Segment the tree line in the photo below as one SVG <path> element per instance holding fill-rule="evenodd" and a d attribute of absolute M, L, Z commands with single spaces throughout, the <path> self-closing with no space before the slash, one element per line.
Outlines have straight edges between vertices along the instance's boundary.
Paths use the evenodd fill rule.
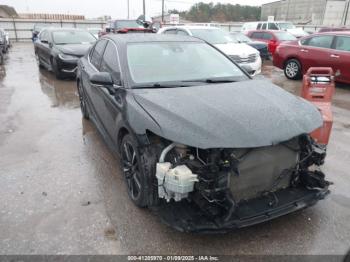
<path fill-rule="evenodd" d="M 182 17 L 187 20 L 195 22 L 218 22 L 241 21 L 256 21 L 260 19 L 261 7 L 243 5 L 235 4 L 237 5 L 228 4 L 224 4 L 218 3 L 214 5 L 213 3 L 205 3 L 201 2 L 194 5 L 187 11 L 179 12 L 176 10 L 169 10 L 169 13 L 178 13 Z"/>

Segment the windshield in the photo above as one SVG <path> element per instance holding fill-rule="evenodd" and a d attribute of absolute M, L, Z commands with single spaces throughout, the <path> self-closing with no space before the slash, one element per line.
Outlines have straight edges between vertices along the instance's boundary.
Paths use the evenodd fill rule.
<path fill-rule="evenodd" d="M 100 29 L 88 29 L 88 31 L 92 34 L 96 34 L 96 35 L 102 30 Z"/>
<path fill-rule="evenodd" d="M 278 23 L 279 26 L 281 30 L 293 29 L 296 28 L 294 24 L 290 23 Z"/>
<path fill-rule="evenodd" d="M 115 23 L 115 27 L 116 29 L 133 28 L 145 28 L 142 25 L 138 24 L 136 20 L 119 20 L 121 21 L 116 21 Z"/>
<path fill-rule="evenodd" d="M 191 42 L 149 42 L 147 43 L 130 43 L 127 47 L 127 57 L 130 74 L 134 83 L 138 84 L 142 84 L 183 81 L 212 79 L 221 78 L 234 78 L 234 81 L 240 81 L 249 79 L 234 63 L 215 49 L 205 43 Z"/>
<path fill-rule="evenodd" d="M 86 31 L 55 31 L 52 33 L 53 41 L 54 43 L 59 45 L 60 44 L 75 44 L 92 43 L 96 41 L 96 38 L 90 33 Z"/>
<path fill-rule="evenodd" d="M 297 38 L 291 34 L 287 32 L 275 32 L 275 34 L 278 40 L 281 41 L 292 41 L 297 40 Z"/>
<path fill-rule="evenodd" d="M 248 43 L 253 41 L 248 37 L 245 35 L 241 33 L 232 33 L 230 34 L 231 38 L 237 42 L 242 43 Z"/>
<path fill-rule="evenodd" d="M 230 42 L 234 42 L 234 41 L 229 34 L 222 30 L 218 29 L 213 29 L 207 28 L 209 29 L 192 29 L 190 30 L 193 36 L 201 39 L 211 44 L 226 44 Z"/>

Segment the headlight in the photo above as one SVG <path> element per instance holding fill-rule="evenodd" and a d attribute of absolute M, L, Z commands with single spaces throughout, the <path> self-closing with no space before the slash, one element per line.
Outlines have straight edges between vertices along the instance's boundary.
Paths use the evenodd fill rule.
<path fill-rule="evenodd" d="M 60 54 L 58 55 L 61 60 L 68 61 L 77 61 L 78 59 L 78 57 L 71 55 L 64 54 Z"/>

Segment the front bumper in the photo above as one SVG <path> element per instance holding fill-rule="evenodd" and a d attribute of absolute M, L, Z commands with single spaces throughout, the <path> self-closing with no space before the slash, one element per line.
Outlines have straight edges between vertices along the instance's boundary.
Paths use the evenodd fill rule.
<path fill-rule="evenodd" d="M 64 73 L 67 74 L 72 75 L 76 75 L 78 59 L 73 61 L 74 60 L 63 60 L 59 58 L 57 60 L 59 70 Z"/>
<path fill-rule="evenodd" d="M 255 62 L 251 63 L 239 63 L 240 66 L 244 66 L 246 68 L 250 68 L 250 70 L 248 70 L 248 73 L 252 76 L 253 76 L 257 75 L 261 73 L 262 64 L 262 60 L 259 54 Z"/>
<path fill-rule="evenodd" d="M 274 193 L 274 196 L 270 195 L 254 199 L 238 204 L 235 211 L 231 217 L 227 220 L 223 218 L 210 218 L 205 214 L 195 205 L 187 201 L 177 202 L 165 203 L 158 207 L 156 211 L 160 216 L 163 222 L 176 229 L 183 232 L 216 233 L 224 233 L 236 229 L 254 225 L 271 220 L 278 217 L 306 208 L 315 204 L 320 200 L 325 198 L 329 193 L 328 187 L 323 189 L 308 189 L 304 187 L 283 189 Z M 275 202 L 273 206 L 270 203 Z"/>

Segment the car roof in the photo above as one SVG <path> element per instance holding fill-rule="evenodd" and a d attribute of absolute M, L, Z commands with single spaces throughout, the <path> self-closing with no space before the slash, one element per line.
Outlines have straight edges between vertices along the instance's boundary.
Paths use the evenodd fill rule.
<path fill-rule="evenodd" d="M 221 28 L 208 26 L 192 25 L 180 25 L 178 26 L 170 26 L 162 28 L 163 30 L 170 29 L 181 28 L 190 30 L 193 29 L 207 29 L 218 30 Z"/>
<path fill-rule="evenodd" d="M 337 31 L 325 32 L 321 32 L 312 34 L 312 36 L 317 35 L 345 35 L 350 36 L 350 28 L 349 31 Z"/>
<path fill-rule="evenodd" d="M 269 33 L 278 33 L 282 32 L 285 33 L 289 33 L 283 30 L 250 30 L 249 33 L 254 32 L 261 32 L 266 33 L 264 32 Z"/>
<path fill-rule="evenodd" d="M 189 36 L 177 35 L 155 34 L 151 33 L 131 33 L 127 34 L 109 34 L 102 37 L 102 39 L 104 38 L 108 38 L 116 42 L 123 44 L 132 43 L 153 42 L 204 42 L 204 41 L 197 38 L 191 37 Z"/>

